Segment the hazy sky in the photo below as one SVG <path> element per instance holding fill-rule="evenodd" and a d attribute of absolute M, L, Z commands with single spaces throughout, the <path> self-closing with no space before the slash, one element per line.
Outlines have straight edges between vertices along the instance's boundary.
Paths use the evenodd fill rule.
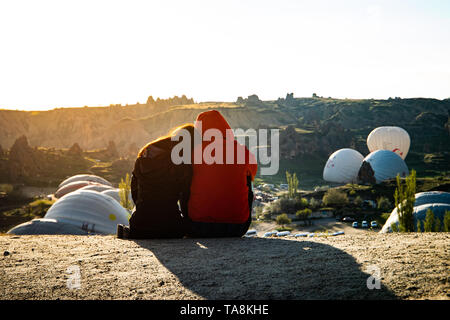
<path fill-rule="evenodd" d="M 56 107 L 144 103 L 149 95 L 163 98 L 184 94 L 198 101 L 235 101 L 238 96 L 258 95 L 262 99 L 277 99 L 292 91 L 295 97 L 311 96 L 313 92 L 325 97 L 354 98 L 423 97 L 450 98 L 450 1 L 425 0 L 383 1 L 345 0 L 313 1 L 263 0 L 183 1 L 168 0 L 158 1 L 69 0 L 43 1 L 0 0 L 0 108 L 23 109 L 48 109 Z"/>

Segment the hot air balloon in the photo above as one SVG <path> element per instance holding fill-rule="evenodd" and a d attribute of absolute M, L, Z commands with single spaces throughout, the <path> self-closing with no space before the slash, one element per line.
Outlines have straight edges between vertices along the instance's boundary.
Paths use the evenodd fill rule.
<path fill-rule="evenodd" d="M 345 148 L 337 151 L 331 154 L 324 168 L 323 173 L 323 179 L 330 182 L 341 183 L 347 183 L 356 182 L 358 173 L 364 158 L 358 151 L 349 148 Z"/>
<path fill-rule="evenodd" d="M 112 197 L 113 198 L 119 203 L 121 202 L 120 195 L 120 189 L 114 188 L 116 189 L 110 189 L 102 191 L 100 192 L 103 194 L 105 194 Z M 132 198 L 131 191 L 129 194 L 129 198 L 133 204 L 134 206 L 134 203 Z"/>
<path fill-rule="evenodd" d="M 427 192 L 423 192 L 417 193 L 415 195 L 415 201 L 414 206 L 419 206 L 425 204 L 435 203 L 439 203 L 450 204 L 450 194 L 449 192 L 437 191 L 431 191 Z"/>
<path fill-rule="evenodd" d="M 358 178 L 361 182 L 378 183 L 382 182 L 382 181 L 394 178 L 399 174 L 402 177 L 406 177 L 409 173 L 408 167 L 401 157 L 395 153 L 391 151 L 385 150 L 377 150 L 377 151 L 370 153 L 364 160 L 358 173 Z"/>
<path fill-rule="evenodd" d="M 54 193 L 55 198 L 60 198 L 65 195 L 87 186 L 88 186 L 95 183 L 94 182 L 86 181 L 73 181 L 58 188 L 58 190 Z"/>
<path fill-rule="evenodd" d="M 120 203 L 120 197 L 119 193 L 120 189 L 109 189 L 107 190 L 101 191 L 102 194 L 105 194 L 111 197 L 116 200 L 116 201 Z"/>
<path fill-rule="evenodd" d="M 102 192 L 106 190 L 111 190 L 115 189 L 113 187 L 101 184 L 92 184 L 85 186 L 79 189 L 80 190 L 89 190 L 93 191 Z"/>
<path fill-rule="evenodd" d="M 444 216 L 447 211 L 450 211 L 450 204 L 446 203 L 428 203 L 423 205 L 415 206 L 413 212 L 415 232 L 417 227 L 417 220 L 424 221 L 426 217 L 426 212 L 430 209 L 432 210 L 435 217 L 443 222 Z M 387 220 L 382 229 L 379 233 L 387 233 L 392 232 L 392 227 L 391 229 L 392 224 L 399 224 L 399 218 L 397 208 L 395 208 Z"/>
<path fill-rule="evenodd" d="M 71 224 L 65 223 L 60 222 L 54 219 L 34 219 L 30 221 L 21 224 L 13 228 L 7 232 L 8 234 L 23 235 L 40 235 L 44 234 L 49 235 L 61 234 L 70 235 L 85 235 L 89 234 L 88 231 L 83 230 Z"/>
<path fill-rule="evenodd" d="M 95 175 L 87 174 L 80 174 L 68 178 L 59 184 L 58 188 L 60 188 L 70 183 L 78 181 L 87 181 L 95 183 L 97 183 L 105 185 L 112 186 L 110 182 L 105 179 Z"/>
<path fill-rule="evenodd" d="M 128 211 L 124 208 L 115 200 L 110 196 L 94 191 L 78 190 L 63 197 L 52 205 L 43 218 L 54 219 L 59 222 L 66 223 L 76 226 L 80 229 L 94 233 L 107 234 L 116 234 L 117 224 L 121 224 L 128 225 Z"/>
<path fill-rule="evenodd" d="M 368 135 L 367 140 L 367 145 L 371 153 L 377 150 L 389 150 L 397 154 L 404 160 L 408 153 L 410 146 L 410 138 L 408 133 L 403 128 L 392 126 L 383 126 L 375 129 Z"/>

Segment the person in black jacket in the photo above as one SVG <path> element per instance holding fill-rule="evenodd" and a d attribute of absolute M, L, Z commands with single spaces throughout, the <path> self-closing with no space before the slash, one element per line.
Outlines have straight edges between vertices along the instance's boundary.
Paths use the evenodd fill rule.
<path fill-rule="evenodd" d="M 185 124 L 175 129 L 168 135 L 151 142 L 141 149 L 136 160 L 132 175 L 131 188 L 132 197 L 136 206 L 129 221 L 129 226 L 118 225 L 117 238 L 141 239 L 148 238 L 180 238 L 185 235 L 188 221 L 181 213 L 179 201 L 188 195 L 192 177 L 192 168 L 191 163 L 174 164 L 171 157 L 173 148 L 180 141 L 173 141 L 172 137 L 176 135 L 182 130 L 189 132 L 191 146 L 193 150 L 195 129 L 192 124 Z"/>

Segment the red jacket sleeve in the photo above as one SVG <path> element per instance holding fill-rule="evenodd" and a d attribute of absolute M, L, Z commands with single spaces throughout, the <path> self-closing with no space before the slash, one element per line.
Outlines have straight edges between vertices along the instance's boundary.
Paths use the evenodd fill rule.
<path fill-rule="evenodd" d="M 246 148 L 246 152 L 248 155 L 249 162 L 248 163 L 248 169 L 249 173 L 251 176 L 253 181 L 257 173 L 257 162 L 255 157 L 253 153 L 251 152 Z"/>

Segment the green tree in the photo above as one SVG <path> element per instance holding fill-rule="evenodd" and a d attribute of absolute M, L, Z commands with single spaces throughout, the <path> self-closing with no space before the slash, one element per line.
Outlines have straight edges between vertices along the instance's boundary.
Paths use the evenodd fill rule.
<path fill-rule="evenodd" d="M 304 208 L 306 209 L 298 210 L 296 213 L 296 217 L 300 220 L 306 225 L 312 213 L 312 210 L 308 208 Z"/>
<path fill-rule="evenodd" d="M 346 193 L 338 190 L 336 189 L 329 189 L 324 195 L 322 201 L 326 206 L 332 205 L 341 206 L 342 206 L 348 203 L 348 198 Z"/>
<path fill-rule="evenodd" d="M 129 210 L 133 210 L 133 205 L 130 197 L 131 191 L 131 180 L 129 175 L 127 172 L 125 179 L 125 181 L 122 177 L 120 184 L 119 182 L 119 190 L 120 202 L 123 207 Z"/>
<path fill-rule="evenodd" d="M 293 221 L 286 215 L 288 214 L 284 213 L 279 215 L 276 217 L 276 223 L 283 226 L 287 224 L 289 224 Z"/>
<path fill-rule="evenodd" d="M 413 169 L 411 173 L 405 180 L 405 184 L 404 186 L 400 179 L 400 175 L 397 175 L 396 179 L 397 181 L 397 187 L 394 194 L 395 204 L 398 212 L 399 218 L 399 230 L 402 232 L 414 232 L 414 220 L 413 213 L 415 200 L 416 182 L 416 173 Z"/>
<path fill-rule="evenodd" d="M 432 232 L 435 224 L 435 218 L 432 210 L 430 209 L 428 209 L 426 213 L 426 215 L 424 223 L 424 231 L 427 232 Z"/>
<path fill-rule="evenodd" d="M 444 231 L 446 232 L 450 232 L 450 211 L 446 211 L 444 217 Z"/>
<path fill-rule="evenodd" d="M 308 199 L 306 198 L 301 198 L 299 201 L 299 205 L 304 208 L 308 207 L 309 205 Z"/>
<path fill-rule="evenodd" d="M 436 218 L 435 220 L 434 232 L 440 232 L 441 230 L 441 222 L 439 218 Z"/>
<path fill-rule="evenodd" d="M 287 170 L 286 172 L 286 176 L 288 187 L 288 198 L 293 199 L 296 197 L 299 182 L 296 174 L 297 173 L 290 174 Z"/>
<path fill-rule="evenodd" d="M 422 232 L 421 222 L 418 218 L 417 223 L 417 232 Z"/>
<path fill-rule="evenodd" d="M 377 208 L 381 210 L 386 210 L 391 208 L 391 203 L 387 197 L 382 196 L 377 199 Z"/>

